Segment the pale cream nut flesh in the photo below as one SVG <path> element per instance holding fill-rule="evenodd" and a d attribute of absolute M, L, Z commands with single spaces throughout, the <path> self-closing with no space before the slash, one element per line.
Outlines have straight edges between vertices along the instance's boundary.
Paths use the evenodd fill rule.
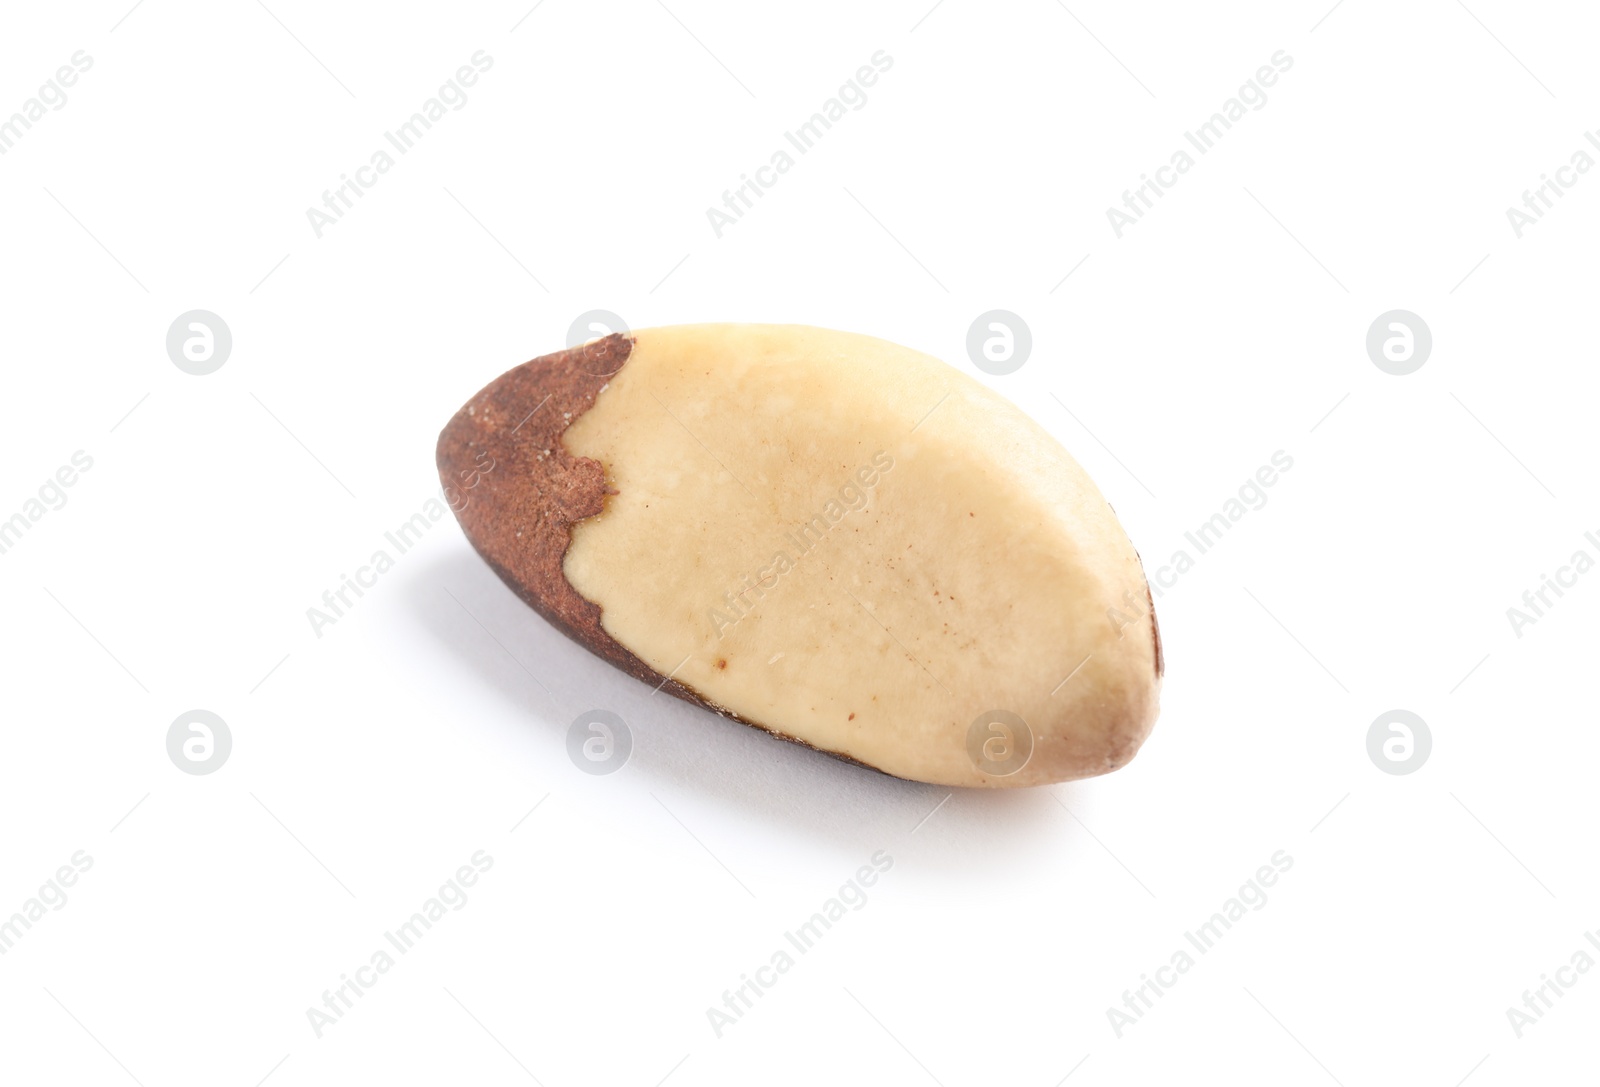
<path fill-rule="evenodd" d="M 1115 770 L 1131 759 L 1155 723 L 1163 664 L 1153 605 L 1139 558 L 1105 498 L 1061 444 L 1009 401 L 935 358 L 868 336 L 800 326 L 714 324 L 638 330 L 626 360 L 560 438 L 569 453 L 600 462 L 609 488 L 603 512 L 573 525 L 563 567 L 569 585 L 597 606 L 605 633 L 657 672 L 744 721 L 903 778 L 954 786 L 1011 787 L 1059 782 Z"/>

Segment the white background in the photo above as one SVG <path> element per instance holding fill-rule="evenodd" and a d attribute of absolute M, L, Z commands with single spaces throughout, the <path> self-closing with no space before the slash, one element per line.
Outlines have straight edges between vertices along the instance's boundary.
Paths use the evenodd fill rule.
<path fill-rule="evenodd" d="M 1505 614 L 1600 529 L 1594 486 L 1594 258 L 1600 172 L 1585 176 L 1519 240 L 1505 213 L 1600 130 L 1592 11 L 1507 0 L 1119 5 L 1100 0 L 760 5 L 699 0 L 385 5 L 123 2 L 7 6 L 0 22 L 0 117 L 19 107 L 79 49 L 94 65 L 0 160 L 2 356 L 0 518 L 12 516 L 79 449 L 94 465 L 0 560 L 5 749 L 0 768 L 0 916 L 20 908 L 79 849 L 94 865 L 0 960 L 0 1076 L 15 1083 L 290 1084 L 462 1082 L 488 1084 L 998 1083 L 1523 1084 L 1592 1078 L 1600 970 L 1586 975 L 1519 1039 L 1506 1014 L 1600 930 L 1592 670 L 1600 574 L 1590 573 L 1518 637 Z M 1169 659 L 1162 717 L 1140 757 L 1116 775 L 1046 790 L 959 793 L 868 774 L 655 695 L 557 635 L 497 581 L 447 519 L 319 639 L 305 614 L 437 491 L 433 440 L 455 408 L 505 368 L 562 346 L 575 316 L 614 309 L 633 327 L 710 320 L 798 322 L 871 333 L 945 358 L 1021 403 L 1089 468 L 1154 571 L 1278 449 L 1294 469 L 1157 603 Z M 479 849 L 495 859 L 466 902 L 318 1039 L 305 1014 Z M 716 237 L 704 214 L 880 49 L 894 67 L 743 220 Z M 1119 240 L 1105 214 L 1280 49 L 1295 63 L 1254 111 Z M 719 1039 L 706 1014 L 879 849 L 895 864 L 852 912 Z M 1280 849 L 1295 862 L 1270 895 L 1119 1039 L 1106 1015 Z M 305 215 L 479 49 L 494 67 L 320 240 Z M 968 324 L 993 307 L 1016 311 L 1033 329 L 1033 355 L 1009 377 L 979 374 L 964 351 Z M 565 754 L 568 722 L 593 707 L 623 715 L 636 749 L 615 775 L 582 775 Z M 1377 314 L 1411 309 L 1432 328 L 1433 355 L 1406 378 L 1378 371 L 1363 344 Z M 168 724 L 194 707 L 226 719 L 234 750 L 214 775 L 181 774 L 165 751 Z M 190 377 L 166 357 L 167 326 L 196 307 L 222 316 L 235 344 L 219 372 Z M 1396 707 L 1426 719 L 1434 750 L 1416 774 L 1387 775 L 1366 754 L 1368 725 Z"/>

